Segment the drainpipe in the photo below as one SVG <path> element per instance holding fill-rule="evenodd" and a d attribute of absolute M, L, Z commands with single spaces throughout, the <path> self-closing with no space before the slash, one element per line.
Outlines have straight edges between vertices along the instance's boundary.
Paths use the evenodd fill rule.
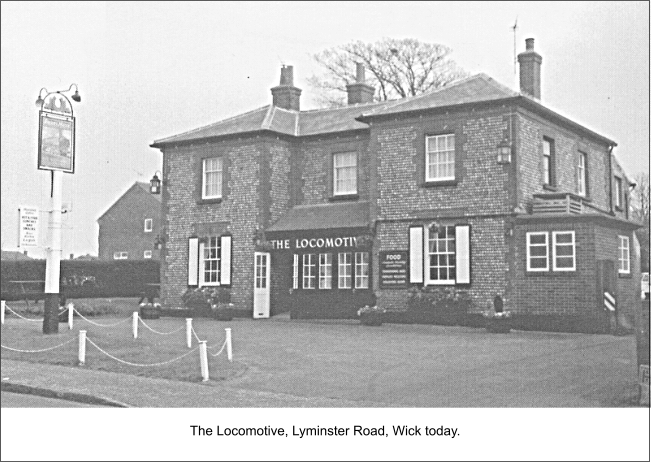
<path fill-rule="evenodd" d="M 614 146 L 609 144 L 609 149 L 608 154 L 609 152 L 608 163 L 608 170 L 609 176 L 608 174 L 609 196 L 609 211 L 610 215 L 614 215 L 613 205 L 612 188 L 613 177 L 612 172 L 612 153 Z"/>

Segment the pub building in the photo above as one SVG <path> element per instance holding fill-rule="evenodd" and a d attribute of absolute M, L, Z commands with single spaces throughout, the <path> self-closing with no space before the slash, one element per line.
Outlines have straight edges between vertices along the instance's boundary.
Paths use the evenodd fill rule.
<path fill-rule="evenodd" d="M 471 314 L 486 310 L 498 295 L 507 309 L 521 316 L 553 318 L 575 326 L 625 324 L 638 291 L 640 249 L 633 231 L 639 226 L 629 218 L 629 199 L 633 186 L 613 155 L 617 143 L 546 107 L 541 101 L 541 56 L 534 50 L 533 39 L 526 39 L 526 50 L 520 54 L 520 91 L 514 91 L 482 73 L 418 96 L 393 101 L 373 102 L 374 88 L 366 83 L 363 65 L 357 64 L 356 81 L 348 84 L 348 106 L 305 111 L 300 109 L 301 89 L 294 86 L 292 66 L 282 66 L 280 84 L 271 88 L 272 104 L 151 144 L 163 152 L 162 205 L 161 300 L 169 308 L 182 308 L 181 295 L 188 289 L 207 286 L 227 286 L 233 304 L 241 315 L 264 318 L 290 311 L 292 318 L 352 318 L 361 306 L 374 303 L 396 314 L 406 311 L 409 289 L 450 289 L 469 293 Z"/>

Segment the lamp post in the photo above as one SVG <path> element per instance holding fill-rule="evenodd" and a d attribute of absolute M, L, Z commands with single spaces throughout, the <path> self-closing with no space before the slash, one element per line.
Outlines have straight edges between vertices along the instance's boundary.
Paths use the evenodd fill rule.
<path fill-rule="evenodd" d="M 81 98 L 79 94 L 77 84 L 71 84 L 67 90 L 49 91 L 45 88 L 41 88 L 36 102 L 39 112 L 38 169 L 43 170 L 49 170 L 51 174 L 51 183 L 48 234 L 48 242 L 46 246 L 46 265 L 43 334 L 57 333 L 59 322 L 58 316 L 60 301 L 59 287 L 61 251 L 62 173 L 74 173 L 75 133 L 75 120 L 72 108 L 72 104 L 65 94 L 75 88 L 75 92 L 71 97 L 73 101 L 80 102 Z"/>

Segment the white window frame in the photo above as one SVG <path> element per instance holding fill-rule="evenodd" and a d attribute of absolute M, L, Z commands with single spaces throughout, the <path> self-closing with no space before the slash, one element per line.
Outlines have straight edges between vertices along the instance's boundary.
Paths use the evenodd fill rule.
<path fill-rule="evenodd" d="M 221 240 L 219 236 L 208 236 L 205 241 L 199 245 L 199 286 L 219 286 L 221 283 Z M 208 257 L 209 253 L 214 249 L 215 251 L 215 257 Z M 208 274 L 215 275 L 214 280 L 211 276 L 207 281 L 206 275 Z M 210 265 L 211 269 L 206 267 L 206 262 L 215 263 Z"/>
<path fill-rule="evenodd" d="M 576 242 L 575 231 L 552 231 L 552 253 L 553 271 L 562 272 L 576 271 Z M 572 250 L 572 267 L 559 267 L 557 264 L 557 247 L 568 247 L 571 246 Z M 558 243 L 556 237 L 560 235 L 571 235 L 572 238 L 571 243 Z M 569 258 L 569 255 L 562 255 L 558 258 Z"/>
<path fill-rule="evenodd" d="M 622 189 L 623 185 L 623 181 L 622 178 L 615 176 L 615 203 L 616 207 L 623 208 L 623 193 Z"/>
<path fill-rule="evenodd" d="M 357 152 L 342 152 L 333 154 L 333 196 L 357 194 Z"/>
<path fill-rule="evenodd" d="M 432 233 L 428 227 L 425 228 L 426 232 L 425 247 L 425 261 L 424 265 L 425 271 L 425 285 L 456 285 L 456 230 L 454 225 L 441 225 L 441 228 L 446 228 L 446 237 L 440 239 L 438 236 L 438 230 L 436 233 Z M 442 266 L 436 266 L 436 268 L 448 268 L 448 279 L 431 279 L 431 271 L 432 267 L 430 264 L 432 255 L 446 255 L 448 259 L 448 265 Z M 434 234 L 437 241 L 445 244 L 445 251 L 430 252 L 430 242 L 433 238 Z M 449 239 L 448 229 L 454 229 L 455 235 L 453 239 Z M 454 268 L 455 277 L 451 279 L 449 278 L 450 268 Z M 449 241 L 453 241 L 454 246 L 454 250 L 449 250 Z M 449 262 L 452 257 L 454 258 L 454 264 L 450 266 Z"/>
<path fill-rule="evenodd" d="M 294 289 L 298 289 L 299 287 L 299 255 L 294 253 L 293 258 L 293 279 L 292 288 Z"/>
<path fill-rule="evenodd" d="M 577 184 L 578 194 L 585 197 L 588 193 L 587 188 L 587 154 L 583 152 L 579 152 L 579 156 L 577 170 L 577 178 L 578 186 Z"/>
<path fill-rule="evenodd" d="M 549 271 L 549 239 L 548 232 L 526 232 L 526 258 L 527 272 L 542 272 Z M 545 247 L 545 258 L 546 264 L 544 268 L 531 268 L 531 253 L 530 251 L 532 246 L 537 247 Z M 545 244 L 531 244 L 531 236 L 545 236 Z M 543 257 L 536 256 L 535 259 L 540 259 Z"/>
<path fill-rule="evenodd" d="M 353 289 L 353 275 L 352 256 L 352 252 L 339 252 L 338 255 L 338 289 Z"/>
<path fill-rule="evenodd" d="M 303 261 L 302 288 L 307 290 L 311 290 L 316 289 L 316 254 L 303 254 Z"/>
<path fill-rule="evenodd" d="M 619 265 L 618 274 L 630 274 L 630 240 L 628 236 L 618 235 L 618 257 Z M 627 245 L 622 245 L 625 243 Z"/>
<path fill-rule="evenodd" d="M 146 218 L 144 221 L 144 232 L 152 232 L 153 230 L 153 219 L 149 218 Z"/>
<path fill-rule="evenodd" d="M 128 259 L 128 252 L 126 251 L 117 251 L 119 252 L 114 252 L 113 256 L 114 260 L 117 260 Z"/>
<path fill-rule="evenodd" d="M 355 289 L 369 289 L 369 263 L 370 257 L 369 252 L 355 252 Z"/>
<path fill-rule="evenodd" d="M 145 250 L 143 253 L 143 258 L 146 259 L 151 259 L 152 257 L 152 251 L 150 250 Z"/>
<path fill-rule="evenodd" d="M 202 159 L 202 183 L 201 187 L 202 195 L 202 199 L 218 199 L 222 198 L 223 192 L 223 157 L 212 157 Z M 217 191 L 209 194 L 209 186 L 213 185 L 214 182 L 217 186 Z"/>
<path fill-rule="evenodd" d="M 332 253 L 320 253 L 319 256 L 319 289 L 327 290 L 332 288 Z"/>
<path fill-rule="evenodd" d="M 425 179 L 428 182 L 450 181 L 456 178 L 455 166 L 456 158 L 456 141 L 454 133 L 426 136 L 426 144 Z M 451 167 L 452 174 L 440 175 L 441 166 Z M 438 175 L 430 175 L 430 167 L 437 167 Z M 445 140 L 445 149 L 439 149 L 439 140 Z M 441 156 L 446 156 L 443 162 Z"/>

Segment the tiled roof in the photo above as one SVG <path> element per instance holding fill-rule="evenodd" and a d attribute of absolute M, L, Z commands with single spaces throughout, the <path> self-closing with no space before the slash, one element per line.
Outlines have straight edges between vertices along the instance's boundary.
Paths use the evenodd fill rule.
<path fill-rule="evenodd" d="M 29 260 L 33 260 L 33 258 L 29 257 L 29 256 L 17 251 L 8 251 L 2 250 L 1 253 L 1 260 L 25 261 Z"/>
<path fill-rule="evenodd" d="M 267 230 L 267 232 L 273 232 L 305 230 L 341 229 L 346 228 L 359 228 L 368 227 L 369 223 L 369 204 L 366 200 L 357 202 L 346 202 L 311 205 L 302 205 L 296 206 L 288 211 Z"/>
<path fill-rule="evenodd" d="M 160 194 L 151 194 L 150 191 L 150 185 L 149 183 L 141 182 L 137 182 L 135 183 L 159 202 L 163 202 Z"/>

